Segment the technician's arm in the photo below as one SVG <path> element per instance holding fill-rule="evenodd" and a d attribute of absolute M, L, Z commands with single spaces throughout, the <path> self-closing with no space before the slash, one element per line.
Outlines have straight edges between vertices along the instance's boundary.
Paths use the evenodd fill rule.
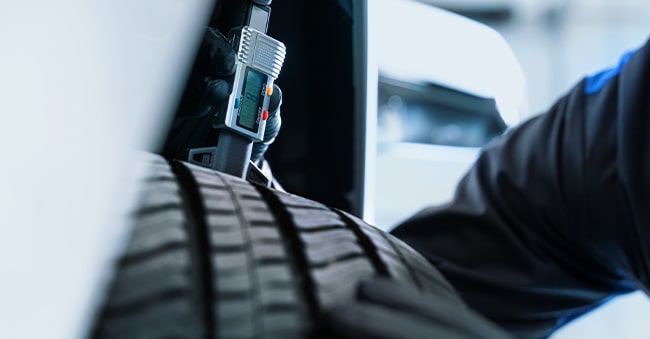
<path fill-rule="evenodd" d="M 477 162 L 460 182 L 453 201 L 447 205 L 424 210 L 397 227 L 393 233 L 421 252 L 442 271 L 469 305 L 520 337 L 535 338 L 546 336 L 559 326 L 603 303 L 611 296 L 649 287 L 650 281 L 650 44 L 622 58 L 620 65 L 581 82 L 544 114 L 531 119 L 486 147 Z"/>

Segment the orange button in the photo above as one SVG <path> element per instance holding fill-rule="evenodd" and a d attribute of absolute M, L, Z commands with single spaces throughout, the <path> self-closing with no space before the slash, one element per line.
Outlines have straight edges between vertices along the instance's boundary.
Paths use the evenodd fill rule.
<path fill-rule="evenodd" d="M 268 114 L 269 114 L 268 110 L 263 110 L 262 115 L 262 120 L 265 121 L 268 119 Z"/>
<path fill-rule="evenodd" d="M 271 96 L 273 92 L 273 86 L 267 86 L 266 90 L 267 96 Z"/>

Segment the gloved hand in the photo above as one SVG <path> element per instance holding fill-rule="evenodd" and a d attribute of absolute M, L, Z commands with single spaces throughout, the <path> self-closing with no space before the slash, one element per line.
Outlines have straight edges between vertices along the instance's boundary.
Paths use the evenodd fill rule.
<path fill-rule="evenodd" d="M 189 149 L 201 147 L 213 146 L 217 144 L 219 131 L 212 126 L 216 115 L 225 113 L 228 98 L 231 93 L 235 68 L 236 52 L 223 34 L 212 28 L 207 28 L 192 69 L 179 105 L 164 143 L 161 153 L 165 156 L 181 160 L 187 159 Z M 279 132 L 281 124 L 280 107 L 282 100 L 282 92 L 278 86 L 274 84 L 274 89 L 270 104 L 266 130 L 262 142 L 257 142 L 253 145 L 252 160 L 257 162 L 262 159 L 264 154 Z"/>
<path fill-rule="evenodd" d="M 386 278 L 378 278 L 371 280 L 364 281 L 359 284 L 357 299 L 338 306 L 324 314 L 321 324 L 321 330 L 329 337 L 335 338 L 356 339 L 366 338 L 371 339 L 384 338 L 388 339 L 403 338 L 415 338 L 476 339 L 515 339 L 503 330 L 469 309 L 456 303 L 451 302 L 447 299 L 426 296 Z"/>
<path fill-rule="evenodd" d="M 268 148 L 275 140 L 280 130 L 282 121 L 281 120 L 280 108 L 282 103 L 282 91 L 275 83 L 274 86 L 273 93 L 270 99 L 269 108 L 269 116 L 267 120 L 262 142 L 255 142 L 252 149 L 251 160 L 259 164 Z"/>

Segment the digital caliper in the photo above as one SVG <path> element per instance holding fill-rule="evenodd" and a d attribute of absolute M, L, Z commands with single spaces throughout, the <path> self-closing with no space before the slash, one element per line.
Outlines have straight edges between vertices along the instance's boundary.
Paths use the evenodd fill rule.
<path fill-rule="evenodd" d="M 231 94 L 229 98 L 226 114 L 222 114 L 223 120 L 214 127 L 227 128 L 248 137 L 253 141 L 262 141 L 264 134 L 270 100 L 273 90 L 273 84 L 280 72 L 285 57 L 286 51 L 284 44 L 249 26 L 244 26 L 234 41 L 237 52 L 236 70 Z"/>
<path fill-rule="evenodd" d="M 224 0 L 223 12 L 218 19 L 223 26 L 221 30 L 228 33 L 229 40 L 237 54 L 235 71 L 231 94 L 229 98 L 226 111 L 218 113 L 213 127 L 220 130 L 217 146 L 191 149 L 189 153 L 189 162 L 201 165 L 254 181 L 268 183 L 268 179 L 261 172 L 250 160 L 253 142 L 259 142 L 263 140 L 274 83 L 280 73 L 286 53 L 285 44 L 266 35 L 266 31 L 270 14 L 270 0 Z"/>

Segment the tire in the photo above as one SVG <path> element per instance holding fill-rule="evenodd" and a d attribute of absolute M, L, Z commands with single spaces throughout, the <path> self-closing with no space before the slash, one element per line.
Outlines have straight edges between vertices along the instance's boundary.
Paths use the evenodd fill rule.
<path fill-rule="evenodd" d="M 100 339 L 136 338 L 319 338 L 317 322 L 319 315 L 336 304 L 354 297 L 355 287 L 360 280 L 374 275 L 385 276 L 437 298 L 443 298 L 464 307 L 451 286 L 426 259 L 398 239 L 345 212 L 299 196 L 253 184 L 230 175 L 178 161 L 169 162 L 155 154 L 146 154 L 145 159 L 150 169 L 142 182 L 139 204 L 133 214 L 133 227 L 128 245 L 116 264 L 114 276 L 94 325 L 91 337 Z"/>

